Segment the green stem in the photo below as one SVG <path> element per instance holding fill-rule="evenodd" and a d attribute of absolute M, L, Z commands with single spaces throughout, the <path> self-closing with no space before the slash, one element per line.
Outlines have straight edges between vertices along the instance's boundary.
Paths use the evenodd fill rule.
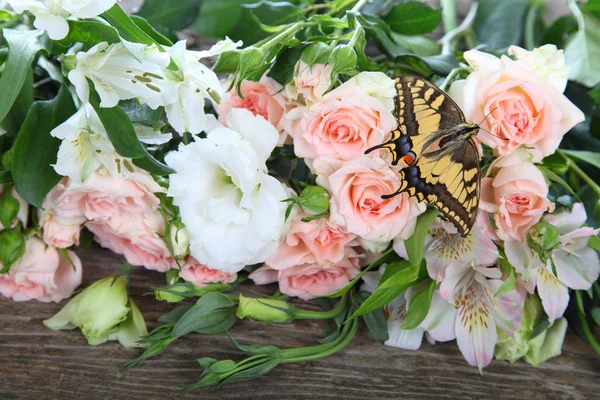
<path fill-rule="evenodd" d="M 596 295 L 600 298 L 600 286 L 597 281 L 593 284 L 593 288 Z"/>
<path fill-rule="evenodd" d="M 444 81 L 439 87 L 441 90 L 446 91 L 450 85 L 455 79 L 458 74 L 463 71 L 469 69 L 465 67 L 458 67 L 451 70 L 451 71 L 445 79 Z"/>
<path fill-rule="evenodd" d="M 359 0 L 350 10 L 350 12 L 359 12 L 370 0 Z M 356 0 L 354 0 L 343 3 L 339 8 L 333 10 L 332 15 L 339 11 L 343 9 Z M 334 30 L 332 37 L 337 37 L 342 35 L 344 28 L 339 27 Z M 330 46 L 332 49 L 336 47 L 340 40 L 334 40 L 330 42 Z M 356 34 L 351 38 L 356 42 Z M 342 19 L 347 20 L 346 14 Z"/>
<path fill-rule="evenodd" d="M 532 50 L 536 47 L 535 32 L 535 24 L 536 20 L 540 7 L 538 4 L 532 4 L 529 9 L 526 16 L 525 25 L 525 46 L 527 50 Z"/>
<path fill-rule="evenodd" d="M 441 0 L 442 17 L 444 28 L 445 34 L 453 30 L 457 27 L 456 9 L 454 0 Z"/>
<path fill-rule="evenodd" d="M 303 21 L 301 22 L 297 22 L 291 25 L 290 26 L 269 39 L 264 43 L 260 45 L 255 43 L 255 47 L 260 47 L 264 51 L 265 51 L 282 41 L 288 36 L 293 34 L 299 30 L 303 28 L 312 24 Z"/>
<path fill-rule="evenodd" d="M 470 34 L 472 31 L 471 27 L 474 21 L 477 11 L 478 7 L 478 3 L 474 2 L 462 23 L 457 27 L 449 32 L 448 32 L 439 40 L 442 45 L 442 54 L 448 54 L 452 52 L 456 44 L 458 39 L 466 34 Z"/>
<path fill-rule="evenodd" d="M 323 358 L 336 353 L 341 350 L 351 342 L 357 331 L 358 327 L 358 319 L 356 319 L 345 325 L 337 339 L 329 343 L 320 345 L 297 349 L 288 349 L 282 350 L 284 357 L 282 364 L 289 363 L 307 361 Z"/>
<path fill-rule="evenodd" d="M 330 319 L 335 317 L 341 313 L 345 308 L 348 301 L 348 294 L 345 294 L 340 300 L 337 305 L 333 309 L 326 311 L 317 311 L 298 309 L 295 316 L 295 320 L 308 319 L 314 319 L 318 320 L 325 319 Z"/>
<path fill-rule="evenodd" d="M 583 307 L 583 301 L 581 291 L 575 291 L 577 303 L 578 303 L 578 311 L 577 309 L 578 318 L 585 336 L 589 343 L 596 353 L 600 355 L 600 344 L 596 340 L 593 333 L 590 328 L 584 315 L 582 311 Z"/>
<path fill-rule="evenodd" d="M 600 186 L 588 175 L 571 159 L 564 153 L 560 150 L 555 151 L 564 159 L 568 167 L 575 173 L 593 189 L 596 193 L 596 194 L 600 196 Z"/>

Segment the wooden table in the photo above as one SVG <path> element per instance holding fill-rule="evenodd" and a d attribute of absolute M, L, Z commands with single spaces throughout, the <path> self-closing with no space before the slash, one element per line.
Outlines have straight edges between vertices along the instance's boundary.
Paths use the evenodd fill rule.
<path fill-rule="evenodd" d="M 183 398 L 272 399 L 346 398 L 352 399 L 409 398 L 425 398 L 596 399 L 600 398 L 600 359 L 574 334 L 568 335 L 562 356 L 549 361 L 537 369 L 523 362 L 511 365 L 503 361 L 494 361 L 480 377 L 478 370 L 467 365 L 454 342 L 432 346 L 426 343 L 416 352 L 385 347 L 362 328 L 351 344 L 340 353 L 322 360 L 297 364 L 285 364 L 258 380 L 189 393 Z M 194 334 L 183 337 L 171 345 L 164 354 L 128 371 L 118 369 L 122 364 L 139 354 L 140 350 L 122 348 L 118 343 L 112 342 L 89 347 L 80 331 L 49 331 L 41 322 L 56 312 L 65 304 L 46 304 L 33 301 L 17 303 L 0 297 L 0 399 L 154 399 L 177 398 L 177 390 L 197 380 L 202 371 L 194 359 L 205 356 L 238 360 L 243 357 L 231 344 L 225 334 L 209 336 Z M 282 325 L 269 325 L 243 320 L 230 333 L 241 343 L 268 343 L 283 347 L 312 345 L 322 334 L 320 322 L 304 321 Z M 156 319 L 173 306 L 143 295 L 149 287 L 162 284 L 162 275 L 138 268 L 132 274 L 132 295 L 145 317 L 150 329 L 157 326 Z M 94 248 L 80 252 L 84 267 L 84 281 L 86 285 L 115 271 L 123 261 L 121 257 L 101 249 Z M 242 293 L 257 289 L 248 286 L 242 287 Z"/>

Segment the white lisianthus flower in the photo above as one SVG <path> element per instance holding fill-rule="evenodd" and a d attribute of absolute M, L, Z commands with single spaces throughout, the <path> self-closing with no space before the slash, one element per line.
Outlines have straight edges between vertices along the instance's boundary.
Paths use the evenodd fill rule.
<path fill-rule="evenodd" d="M 31 12 L 35 16 L 34 27 L 47 31 L 50 38 L 54 40 L 58 40 L 62 39 L 68 34 L 69 28 L 66 18 L 70 15 L 77 18 L 93 18 L 109 10 L 118 0 L 13 0 L 8 0 L 8 2 L 15 12 L 20 13 L 27 11 Z"/>
<path fill-rule="evenodd" d="M 289 197 L 285 187 L 276 179 L 268 175 L 265 162 L 278 142 L 278 132 L 269 122 L 245 109 L 232 109 L 227 118 L 227 127 L 219 127 L 208 133 L 207 137 L 168 154 L 165 159 L 168 165 L 178 171 L 171 175 L 168 193 L 180 209 L 181 218 L 189 233 L 190 253 L 196 260 L 210 268 L 232 273 L 241 270 L 244 266 L 264 262 L 276 249 L 285 230 L 285 212 L 287 205 L 281 201 Z"/>
<path fill-rule="evenodd" d="M 118 175 L 123 159 L 118 155 L 109 139 L 105 129 L 93 107 L 88 103 L 83 106 L 72 116 L 63 123 L 52 130 L 51 135 L 62 140 L 57 156 L 57 162 L 54 166 L 55 171 L 60 175 L 65 176 L 80 182 L 84 181 L 102 165 L 114 176 Z"/>
<path fill-rule="evenodd" d="M 565 89 L 569 74 L 569 67 L 565 65 L 565 59 L 563 50 L 557 49 L 556 45 L 548 44 L 530 51 L 514 45 L 509 47 L 508 54 L 516 59 L 518 63 L 540 76 L 544 80 L 556 87 L 562 93 Z"/>
<path fill-rule="evenodd" d="M 186 41 L 182 40 L 167 50 L 172 59 L 179 68 L 180 81 L 175 83 L 177 95 L 176 101 L 166 105 L 166 110 L 168 121 L 178 133 L 189 132 L 193 134 L 197 134 L 204 130 L 207 124 L 206 117 L 204 111 L 205 99 L 211 99 L 218 102 L 223 93 L 223 89 L 217 75 L 209 68 L 199 62 L 200 59 L 216 55 L 240 47 L 242 42 L 234 42 L 228 39 L 219 42 L 213 46 L 209 50 L 196 52 L 186 50 Z"/>
<path fill-rule="evenodd" d="M 172 79 L 168 78 L 166 68 L 170 62 L 170 56 L 165 52 L 160 52 L 155 45 L 147 46 L 142 62 L 138 61 L 122 43 L 113 44 L 109 46 L 106 42 L 102 42 L 87 51 L 77 53 L 75 69 L 71 70 L 68 75 L 68 79 L 75 86 L 77 94 L 83 103 L 88 103 L 90 90 L 87 78 L 91 80 L 101 99 L 100 106 L 104 108 L 110 108 L 116 106 L 120 100 L 136 98 L 154 109 L 175 100 L 174 85 Z"/>

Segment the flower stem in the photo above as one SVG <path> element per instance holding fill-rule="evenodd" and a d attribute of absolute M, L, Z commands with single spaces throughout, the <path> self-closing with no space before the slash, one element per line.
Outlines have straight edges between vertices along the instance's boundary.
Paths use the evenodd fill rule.
<path fill-rule="evenodd" d="M 455 29 L 457 26 L 456 9 L 454 0 L 441 0 L 442 17 L 444 29 L 444 32 L 447 33 Z"/>
<path fill-rule="evenodd" d="M 540 8 L 539 4 L 534 3 L 530 7 L 527 13 L 525 23 L 525 33 L 524 38 L 525 42 L 525 46 L 527 50 L 533 50 L 536 44 L 535 37 L 535 27 L 536 19 L 538 15 Z"/>
<path fill-rule="evenodd" d="M 600 355 L 600 344 L 596 340 L 593 333 L 590 328 L 588 324 L 585 316 L 582 311 L 583 307 L 583 301 L 581 291 L 575 291 L 577 303 L 578 303 L 577 311 L 578 317 L 581 327 L 588 342 L 595 352 Z"/>
<path fill-rule="evenodd" d="M 600 196 L 600 186 L 588 175 L 570 158 L 564 153 L 560 150 L 555 151 L 564 159 L 568 167 L 575 173 L 584 181 Z"/>
<path fill-rule="evenodd" d="M 282 363 L 289 363 L 307 361 L 323 358 L 336 353 L 341 350 L 351 342 L 357 331 L 358 327 L 358 319 L 354 319 L 354 320 L 344 325 L 340 334 L 334 341 L 325 344 L 295 349 L 283 349 L 284 357 Z"/>
<path fill-rule="evenodd" d="M 478 7 L 478 3 L 474 2 L 471 6 L 464 20 L 459 26 L 447 33 L 439 40 L 442 45 L 442 49 L 441 54 L 447 54 L 451 53 L 456 43 L 455 41 L 466 34 L 470 34 L 472 31 L 471 27 L 474 21 L 477 11 Z"/>
<path fill-rule="evenodd" d="M 348 300 L 348 294 L 345 294 L 340 300 L 337 305 L 333 309 L 326 311 L 314 311 L 310 310 L 296 309 L 295 320 L 306 319 L 315 319 L 319 320 L 324 319 L 330 319 L 335 317 L 341 313 L 344 310 Z"/>
<path fill-rule="evenodd" d="M 446 91 L 453 82 L 458 74 L 463 71 L 468 70 L 468 67 L 458 67 L 451 70 L 451 71 L 445 79 L 444 81 L 439 87 L 441 90 Z"/>

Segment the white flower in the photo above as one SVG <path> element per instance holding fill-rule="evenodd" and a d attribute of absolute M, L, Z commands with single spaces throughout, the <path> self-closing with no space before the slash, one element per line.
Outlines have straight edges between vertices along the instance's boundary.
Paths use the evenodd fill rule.
<path fill-rule="evenodd" d="M 227 128 L 220 127 L 208 133 L 207 137 L 168 154 L 165 159 L 168 165 L 178 171 L 171 176 L 168 193 L 180 209 L 182 220 L 189 232 L 191 255 L 209 268 L 229 272 L 236 272 L 248 265 L 263 262 L 274 252 L 284 232 L 286 204 L 281 201 L 289 196 L 284 186 L 276 179 L 268 175 L 265 162 L 277 143 L 279 133 L 269 122 L 245 109 L 232 109 L 227 118 Z"/>
<path fill-rule="evenodd" d="M 92 18 L 97 16 L 108 10 L 115 4 L 117 0 L 11 0 L 7 1 L 16 13 L 22 13 L 27 10 L 35 16 L 34 26 L 39 29 L 47 30 L 50 39 L 57 40 L 63 39 L 68 33 L 69 29 L 66 18 L 70 15 L 77 18 Z"/>
<path fill-rule="evenodd" d="M 69 72 L 68 77 L 70 81 L 75 87 L 79 98 L 86 104 L 89 100 L 90 91 L 87 78 L 91 80 L 101 99 L 100 106 L 108 108 L 115 107 L 120 100 L 137 98 L 154 109 L 169 102 L 174 100 L 174 82 L 166 76 L 167 72 L 166 67 L 170 64 L 170 59 L 167 53 L 159 51 L 156 46 L 147 46 L 144 55 L 142 62 L 138 61 L 122 43 L 109 45 L 104 41 L 85 52 L 80 52 L 76 54 L 77 61 L 75 69 Z"/>
<path fill-rule="evenodd" d="M 166 110 L 168 121 L 178 133 L 189 132 L 196 135 L 206 129 L 207 123 L 204 111 L 205 99 L 212 99 L 218 102 L 223 93 L 220 81 L 215 73 L 209 68 L 198 61 L 202 58 L 213 56 L 240 46 L 241 42 L 235 43 L 228 39 L 217 43 L 207 51 L 194 52 L 186 50 L 186 41 L 182 40 L 167 50 L 180 70 L 180 81 L 175 84 L 177 96 L 176 100 L 166 105 Z"/>
<path fill-rule="evenodd" d="M 529 51 L 517 46 L 511 46 L 508 50 L 508 54 L 515 57 L 518 63 L 521 64 L 531 71 L 535 73 L 558 89 L 562 93 L 565 89 L 569 74 L 569 67 L 565 65 L 564 50 L 559 50 L 555 45 L 547 44 L 533 50 Z"/>
<path fill-rule="evenodd" d="M 383 102 L 386 108 L 392 112 L 395 108 L 394 100 L 397 94 L 395 87 L 395 81 L 383 73 L 381 72 L 370 72 L 366 71 L 360 73 L 352 78 L 350 80 L 363 89 L 371 96 L 376 98 Z"/>
<path fill-rule="evenodd" d="M 57 157 L 57 162 L 54 166 L 55 171 L 60 175 L 69 177 L 80 182 L 84 181 L 102 165 L 114 176 L 119 174 L 123 158 L 117 155 L 113 146 L 109 139 L 105 129 L 93 107 L 88 103 L 79 109 L 76 113 L 63 123 L 51 131 L 51 135 L 62 140 Z"/>

